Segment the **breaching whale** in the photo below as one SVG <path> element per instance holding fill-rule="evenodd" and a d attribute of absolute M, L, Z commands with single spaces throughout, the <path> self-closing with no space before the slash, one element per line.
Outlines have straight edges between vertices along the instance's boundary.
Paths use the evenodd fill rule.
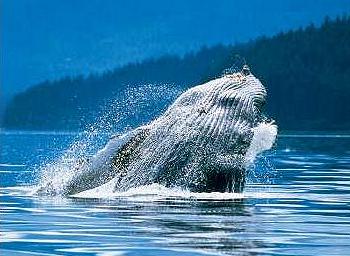
<path fill-rule="evenodd" d="M 155 183 L 161 184 L 168 187 L 181 187 L 196 192 L 241 192 L 245 182 L 246 162 L 250 147 L 260 124 L 270 123 L 274 131 L 268 143 L 258 150 L 263 151 L 269 149 L 273 144 L 277 131 L 277 126 L 271 124 L 269 119 L 263 114 L 262 109 L 266 99 L 266 90 L 260 81 L 250 71 L 246 65 L 241 72 L 231 73 L 203 84 L 191 88 L 180 95 L 159 118 L 124 135 L 113 137 L 102 150 L 98 151 L 92 158 L 82 164 L 60 193 L 71 195 L 94 188 L 112 181 L 115 191 L 125 191 L 133 187 Z M 49 191 L 49 185 L 39 191 Z"/>

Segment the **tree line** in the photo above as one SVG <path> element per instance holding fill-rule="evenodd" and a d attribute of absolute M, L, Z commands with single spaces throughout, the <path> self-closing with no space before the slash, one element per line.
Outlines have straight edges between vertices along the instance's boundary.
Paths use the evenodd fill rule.
<path fill-rule="evenodd" d="M 232 45 L 218 45 L 210 48 L 204 47 L 198 51 L 181 57 L 169 55 L 155 59 L 149 59 L 139 63 L 132 63 L 125 66 L 99 74 L 91 74 L 87 76 L 67 77 L 54 81 L 44 81 L 15 96 L 7 106 L 2 123 L 3 127 L 12 129 L 83 130 L 109 107 L 113 108 L 111 102 L 119 102 L 130 96 L 127 91 L 131 88 L 146 88 L 145 85 L 162 88 L 162 92 L 157 92 L 166 95 L 168 90 L 182 91 L 190 87 L 222 75 L 224 70 L 233 66 L 239 66 L 236 59 L 243 59 L 251 67 L 252 71 L 266 86 L 269 94 L 267 112 L 276 119 L 282 130 L 319 130 L 350 131 L 350 105 L 347 101 L 350 96 L 350 17 L 345 15 L 332 20 L 327 17 L 320 26 L 310 25 L 304 28 L 282 32 L 272 37 L 262 37 L 244 44 Z M 135 126 L 148 121 L 164 109 L 177 94 L 172 93 L 166 97 L 150 97 L 153 92 L 147 92 L 148 101 L 142 98 L 142 92 L 137 94 L 143 106 L 138 113 L 124 114 L 125 122 L 117 124 Z M 117 120 L 124 108 L 117 108 L 114 112 L 109 110 L 109 120 Z"/>

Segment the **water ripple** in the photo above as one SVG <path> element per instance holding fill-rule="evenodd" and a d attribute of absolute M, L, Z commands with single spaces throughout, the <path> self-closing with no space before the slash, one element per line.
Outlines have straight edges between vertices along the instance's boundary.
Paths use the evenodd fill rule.
<path fill-rule="evenodd" d="M 134 189 L 125 193 L 104 194 L 100 191 L 92 191 L 68 198 L 37 197 L 31 194 L 32 187 L 5 185 L 0 186 L 0 255 L 80 255 L 84 254 L 107 255 L 301 255 L 347 255 L 350 250 L 350 158 L 347 152 L 348 143 L 336 141 L 347 139 L 343 137 L 323 137 L 318 143 L 320 151 L 314 152 L 313 146 L 317 137 L 289 137 L 281 137 L 281 144 L 274 154 L 267 157 L 274 169 L 259 170 L 258 177 L 270 177 L 256 179 L 245 187 L 245 192 L 241 194 L 219 193 L 192 193 L 178 189 L 168 189 L 155 184 L 150 186 Z M 0 175 L 15 175 L 19 172 L 29 171 L 26 166 L 0 166 Z M 313 140 L 310 148 L 305 140 Z M 329 144 L 324 144 L 326 139 L 330 139 Z M 345 146 L 339 149 L 340 144 Z"/>

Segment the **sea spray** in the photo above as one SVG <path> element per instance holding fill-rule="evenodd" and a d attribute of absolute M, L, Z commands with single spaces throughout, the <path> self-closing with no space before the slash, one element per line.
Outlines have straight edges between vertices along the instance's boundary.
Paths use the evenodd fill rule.
<path fill-rule="evenodd" d="M 79 133 L 69 147 L 59 156 L 53 160 L 49 160 L 40 166 L 38 171 L 39 175 L 37 183 L 38 183 L 39 192 L 45 194 L 63 194 L 65 186 L 77 175 L 84 170 L 84 166 L 87 166 L 90 158 L 96 154 L 97 150 L 101 148 L 106 142 L 111 135 L 117 136 L 127 132 L 134 126 L 140 123 L 136 122 L 148 121 L 155 115 L 162 110 L 162 107 L 171 101 L 181 92 L 177 86 L 168 84 L 146 84 L 135 87 L 130 85 L 113 98 L 110 98 L 101 106 L 100 113 L 94 122 L 87 126 L 84 132 Z M 129 120 L 133 120 L 137 123 L 131 124 Z M 140 117 L 147 116 L 143 118 Z"/>
<path fill-rule="evenodd" d="M 262 122 L 264 123 L 260 123 L 257 127 L 253 128 L 253 132 L 254 132 L 252 140 L 248 149 L 245 155 L 246 163 L 247 166 L 251 165 L 254 161 L 257 155 L 271 148 L 275 142 L 277 134 L 277 127 L 275 124 Z"/>
<path fill-rule="evenodd" d="M 273 173 L 274 168 L 273 168 L 272 164 L 266 154 L 260 154 L 268 149 L 271 149 L 276 142 L 277 132 L 277 126 L 273 123 L 269 123 L 261 122 L 257 127 L 253 128 L 254 133 L 253 138 L 247 152 L 245 156 L 245 163 L 247 171 L 247 183 L 264 183 L 268 184 L 271 180 Z M 271 152 L 268 153 L 271 154 Z"/>

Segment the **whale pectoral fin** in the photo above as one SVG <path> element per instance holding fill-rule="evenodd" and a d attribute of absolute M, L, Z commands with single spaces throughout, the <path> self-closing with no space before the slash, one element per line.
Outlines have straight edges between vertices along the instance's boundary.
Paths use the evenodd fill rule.
<path fill-rule="evenodd" d="M 121 176 L 125 172 L 126 168 L 129 164 L 131 160 L 133 155 L 135 155 L 138 151 L 137 149 L 142 142 L 148 137 L 150 129 L 148 127 L 144 127 L 146 128 L 141 129 L 131 137 L 130 138 L 127 142 L 123 144 L 117 153 L 113 158 L 112 160 L 112 164 L 115 169 L 119 170 Z"/>
<path fill-rule="evenodd" d="M 106 183 L 111 180 L 121 172 L 124 170 L 125 165 L 127 165 L 130 157 L 137 147 L 149 134 L 149 128 L 145 126 L 136 129 L 124 135 L 118 137 L 114 136 L 106 145 L 106 146 L 95 154 L 82 168 L 78 170 L 75 176 L 65 186 L 63 194 L 70 195 L 78 193 L 87 190 L 95 188 Z"/>

